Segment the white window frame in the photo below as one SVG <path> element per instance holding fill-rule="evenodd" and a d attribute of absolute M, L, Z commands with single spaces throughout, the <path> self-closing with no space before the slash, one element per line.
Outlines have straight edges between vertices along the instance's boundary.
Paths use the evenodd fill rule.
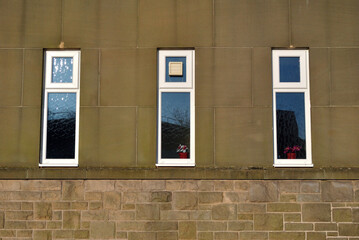
<path fill-rule="evenodd" d="M 273 84 L 273 126 L 274 148 L 274 167 L 313 167 L 312 160 L 311 133 L 310 91 L 309 86 L 309 50 L 272 50 Z M 281 92 L 288 93 L 295 93 L 297 92 L 304 93 L 305 118 L 305 122 L 306 144 L 306 159 L 278 159 L 277 148 L 277 132 L 276 99 L 276 94 Z M 279 57 L 299 57 L 300 61 L 300 82 L 291 83 L 285 82 L 280 82 Z"/>
<path fill-rule="evenodd" d="M 185 166 L 189 167 L 191 166 L 195 166 L 195 50 L 159 50 L 158 53 L 158 106 L 157 129 L 157 162 L 156 166 Z M 185 92 L 190 93 L 190 147 L 189 145 L 190 153 L 190 158 L 186 159 L 176 158 L 161 158 L 162 137 L 161 120 L 162 92 Z M 186 57 L 186 82 L 165 82 L 166 72 L 166 57 Z"/>
<path fill-rule="evenodd" d="M 79 121 L 80 99 L 80 62 L 81 52 L 76 50 L 72 50 L 70 51 L 45 51 L 45 65 L 43 99 L 42 120 L 43 118 L 42 129 L 42 139 L 40 159 L 40 167 L 78 167 L 79 140 Z M 76 114 L 75 137 L 75 157 L 72 159 L 52 159 L 46 158 L 47 131 L 48 97 L 48 93 L 76 93 Z M 53 57 L 73 57 L 73 79 L 72 83 L 51 83 L 52 75 L 52 61 Z"/>

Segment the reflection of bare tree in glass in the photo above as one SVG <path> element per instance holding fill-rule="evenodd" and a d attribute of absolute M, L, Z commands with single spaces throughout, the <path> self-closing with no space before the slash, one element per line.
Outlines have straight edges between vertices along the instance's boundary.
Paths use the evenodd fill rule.
<path fill-rule="evenodd" d="M 166 115 L 162 115 L 162 158 L 178 158 L 178 155 L 176 151 L 179 144 L 186 145 L 188 148 L 190 145 L 190 118 L 189 109 L 187 109 L 176 107 L 172 107 L 165 110 Z"/>

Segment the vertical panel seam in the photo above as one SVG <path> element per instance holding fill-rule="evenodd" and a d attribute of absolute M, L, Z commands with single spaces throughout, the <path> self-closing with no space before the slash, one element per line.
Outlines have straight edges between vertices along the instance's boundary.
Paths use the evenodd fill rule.
<path fill-rule="evenodd" d="M 23 102 L 24 100 L 23 93 L 24 95 L 24 78 L 25 62 L 25 47 L 22 51 L 22 68 L 21 83 L 21 88 L 20 103 L 21 108 L 24 104 Z"/>

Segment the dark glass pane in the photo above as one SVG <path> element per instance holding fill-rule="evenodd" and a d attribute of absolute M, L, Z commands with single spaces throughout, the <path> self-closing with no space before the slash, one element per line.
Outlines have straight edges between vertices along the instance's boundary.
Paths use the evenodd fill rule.
<path fill-rule="evenodd" d="M 161 157 L 164 158 L 189 158 L 190 156 L 190 93 L 174 92 L 170 92 L 166 93 L 162 93 L 161 120 L 162 137 L 161 141 L 162 143 L 161 150 L 162 148 Z M 187 149 L 184 154 L 180 154 L 177 150 L 180 144 L 185 145 Z"/>
<path fill-rule="evenodd" d="M 75 137 L 76 115 L 76 93 L 48 93 L 48 106 L 47 129 L 47 142 L 46 157 L 50 159 L 73 159 L 75 156 Z"/>
<path fill-rule="evenodd" d="M 166 82 L 186 82 L 186 58 L 184 57 L 166 57 Z M 183 70 L 183 75 L 181 76 L 170 76 L 169 73 L 169 63 L 171 62 L 182 62 Z"/>
<path fill-rule="evenodd" d="M 294 158 L 299 159 L 306 159 L 306 145 L 305 122 L 305 106 L 304 93 L 276 93 L 277 135 L 277 158 L 280 159 Z M 293 154 L 287 154 L 290 153 L 295 153 L 295 157 Z"/>
<path fill-rule="evenodd" d="M 73 58 L 71 57 L 53 57 L 52 60 L 52 82 L 55 83 L 72 83 L 73 79 Z"/>
<path fill-rule="evenodd" d="M 298 57 L 280 57 L 279 62 L 280 60 L 280 82 L 300 82 L 300 58 Z"/>

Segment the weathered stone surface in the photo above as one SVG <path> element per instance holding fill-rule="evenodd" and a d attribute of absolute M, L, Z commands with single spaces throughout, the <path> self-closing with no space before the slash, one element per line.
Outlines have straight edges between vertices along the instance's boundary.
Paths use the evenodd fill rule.
<path fill-rule="evenodd" d="M 237 206 L 233 204 L 221 204 L 213 206 L 212 211 L 212 218 L 215 220 L 232 220 L 237 219 Z"/>
<path fill-rule="evenodd" d="M 176 209 L 185 210 L 192 210 L 197 208 L 198 204 L 198 202 L 197 193 L 193 192 L 174 192 L 173 195 L 174 208 Z"/>
<path fill-rule="evenodd" d="M 251 239 L 262 240 L 268 240 L 268 233 L 266 232 L 240 232 L 239 235 L 240 235 L 240 239 L 251 240 Z"/>
<path fill-rule="evenodd" d="M 330 204 L 321 203 L 315 204 L 317 203 L 310 203 L 306 204 L 302 204 L 302 217 L 304 222 L 330 222 L 331 220 L 331 208 Z"/>
<path fill-rule="evenodd" d="M 90 237 L 94 239 L 111 239 L 115 238 L 115 223 L 111 222 L 93 221 L 90 226 Z"/>
<path fill-rule="evenodd" d="M 353 218 L 352 210 L 349 208 L 344 208 L 342 209 L 333 209 L 333 213 L 332 211 L 333 217 L 333 221 L 336 222 L 352 222 Z"/>
<path fill-rule="evenodd" d="M 208 210 L 198 210 L 196 211 L 191 211 L 190 215 L 190 219 L 193 220 L 210 220 L 212 217 L 212 211 Z"/>
<path fill-rule="evenodd" d="M 167 220 L 188 220 L 190 215 L 188 212 L 180 211 L 161 211 L 160 214 L 160 219 Z"/>
<path fill-rule="evenodd" d="M 84 187 L 86 192 L 101 192 L 114 191 L 115 185 L 115 181 L 113 180 L 86 180 L 84 183 Z"/>
<path fill-rule="evenodd" d="M 198 196 L 199 198 L 199 203 L 218 203 L 223 201 L 223 193 L 221 192 L 199 192 Z"/>
<path fill-rule="evenodd" d="M 267 208 L 267 212 L 301 212 L 301 206 L 300 204 L 292 203 L 268 203 Z"/>
<path fill-rule="evenodd" d="M 214 239 L 217 240 L 237 240 L 238 238 L 238 233 L 236 232 L 215 232 L 214 235 L 215 236 Z"/>
<path fill-rule="evenodd" d="M 269 240 L 289 240 L 287 239 L 294 240 L 305 240 L 305 233 L 303 232 L 269 232 Z"/>
<path fill-rule="evenodd" d="M 128 240 L 145 240 L 143 239 L 150 240 L 156 240 L 156 233 L 154 232 L 130 232 L 128 235 Z"/>
<path fill-rule="evenodd" d="M 34 219 L 39 220 L 51 220 L 52 218 L 52 205 L 51 203 L 43 202 L 36 202 L 35 204 L 34 215 Z"/>
<path fill-rule="evenodd" d="M 172 192 L 164 191 L 160 191 L 158 192 L 152 192 L 151 195 L 151 201 L 154 202 L 171 202 L 172 200 Z"/>
<path fill-rule="evenodd" d="M 103 202 L 104 203 L 103 206 L 105 209 L 120 209 L 121 203 L 121 193 L 117 192 L 105 192 L 103 196 L 104 199 Z"/>
<path fill-rule="evenodd" d="M 227 229 L 227 225 L 226 222 L 212 221 L 199 221 L 197 224 L 197 231 L 225 231 Z"/>
<path fill-rule="evenodd" d="M 288 231 L 309 231 L 313 230 L 313 224 L 311 223 L 286 223 L 285 226 L 285 230 Z"/>
<path fill-rule="evenodd" d="M 224 192 L 223 201 L 223 202 L 227 203 L 231 203 L 246 202 L 248 198 L 248 192 Z"/>
<path fill-rule="evenodd" d="M 6 220 L 32 220 L 33 218 L 33 212 L 31 211 L 7 211 L 6 214 Z"/>
<path fill-rule="evenodd" d="M 301 220 L 301 215 L 299 212 L 298 214 L 294 213 L 292 214 L 284 214 L 284 221 L 287 222 L 300 222 Z"/>
<path fill-rule="evenodd" d="M 298 202 L 321 202 L 321 194 L 298 194 L 297 199 Z"/>
<path fill-rule="evenodd" d="M 133 211 L 117 211 L 111 210 L 109 213 L 109 220 L 134 220 L 135 218 L 135 212 Z"/>
<path fill-rule="evenodd" d="M 34 240 L 51 240 L 52 238 L 52 233 L 51 231 L 43 230 L 38 230 L 34 231 Z"/>
<path fill-rule="evenodd" d="M 82 219 L 83 221 L 100 220 L 106 220 L 108 215 L 108 211 L 102 210 L 93 210 L 91 211 L 82 211 Z"/>
<path fill-rule="evenodd" d="M 339 235 L 342 236 L 359 236 L 359 224 L 339 224 Z"/>
<path fill-rule="evenodd" d="M 178 224 L 177 222 L 169 221 L 149 221 L 144 224 L 145 230 L 146 231 L 171 231 L 178 230 Z"/>
<path fill-rule="evenodd" d="M 254 182 L 250 182 L 249 195 L 249 200 L 252 202 L 268 202 L 277 201 L 278 199 L 278 188 L 276 183 L 271 181 L 272 182 L 260 181 L 252 181 Z"/>
<path fill-rule="evenodd" d="M 25 181 L 11 180 L 0 180 L 0 190 L 3 191 L 16 191 L 20 190 L 20 184 L 24 182 Z"/>
<path fill-rule="evenodd" d="M 177 232 L 157 232 L 156 240 L 167 240 L 171 239 L 172 240 L 176 240 L 178 239 L 178 235 Z"/>
<path fill-rule="evenodd" d="M 297 181 L 288 180 L 284 181 L 280 181 L 278 182 L 279 188 L 279 192 L 282 193 L 298 193 L 300 190 L 300 181 Z"/>
<path fill-rule="evenodd" d="M 213 232 L 199 232 L 198 235 L 198 240 L 213 240 Z"/>
<path fill-rule="evenodd" d="M 254 230 L 283 230 L 283 215 L 281 214 L 254 214 Z"/>
<path fill-rule="evenodd" d="M 196 223 L 192 221 L 182 221 L 180 222 L 179 223 L 179 238 L 182 239 L 196 239 L 197 228 L 196 227 Z"/>
<path fill-rule="evenodd" d="M 307 240 L 326 240 L 326 234 L 322 232 L 307 232 Z"/>
<path fill-rule="evenodd" d="M 228 230 L 231 231 L 249 231 L 253 230 L 253 223 L 250 221 L 232 221 L 228 222 Z"/>
<path fill-rule="evenodd" d="M 300 192 L 305 193 L 319 193 L 320 191 L 320 182 L 318 181 L 302 181 L 300 185 Z"/>
<path fill-rule="evenodd" d="M 160 217 L 160 212 L 159 205 L 157 204 L 137 204 L 136 207 L 136 219 L 141 220 L 158 220 Z"/>
<path fill-rule="evenodd" d="M 322 197 L 323 201 L 328 202 L 344 202 L 353 201 L 353 186 L 351 181 L 323 181 L 322 184 Z"/>
<path fill-rule="evenodd" d="M 315 231 L 337 231 L 337 224 L 335 223 L 316 223 L 315 226 Z"/>
<path fill-rule="evenodd" d="M 62 192 L 63 201 L 64 200 L 83 200 L 84 198 L 84 188 L 83 181 L 63 181 Z"/>
<path fill-rule="evenodd" d="M 61 189 L 61 181 L 55 180 L 30 180 L 26 181 L 21 181 L 21 190 L 26 191 L 60 191 Z"/>
<path fill-rule="evenodd" d="M 63 214 L 63 228 L 66 229 L 79 229 L 80 227 L 80 212 L 76 211 L 64 211 Z"/>
<path fill-rule="evenodd" d="M 244 203 L 246 204 L 238 204 L 238 212 L 251 212 L 256 213 L 265 212 L 266 210 L 266 205 L 264 204 L 250 204 Z"/>

